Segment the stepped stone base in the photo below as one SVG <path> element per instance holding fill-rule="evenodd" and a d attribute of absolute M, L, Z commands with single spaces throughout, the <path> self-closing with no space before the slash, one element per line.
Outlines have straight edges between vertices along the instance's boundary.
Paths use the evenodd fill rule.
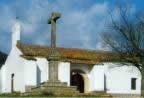
<path fill-rule="evenodd" d="M 75 96 L 80 97 L 111 97 L 111 95 L 106 93 L 107 92 L 102 91 L 102 92 L 95 91 L 97 92 L 83 93 L 79 93 L 79 91 L 78 91 L 76 86 L 67 86 L 67 83 L 63 82 L 55 81 L 57 82 L 46 81 L 48 82 L 41 83 L 39 86 L 33 87 L 30 88 L 29 86 L 26 92 L 21 94 L 21 96 L 53 96 L 51 97 L 55 96 L 59 96 L 64 97 L 64 96 L 71 97 L 77 97 Z"/>
<path fill-rule="evenodd" d="M 33 87 L 27 91 L 25 92 L 27 93 L 23 93 L 22 96 L 78 96 L 79 92 L 80 91 L 78 91 L 76 86 L 67 86 L 67 83 L 63 82 L 58 82 L 60 81 L 54 82 L 46 81 L 48 82 L 45 82 L 36 87 Z"/>

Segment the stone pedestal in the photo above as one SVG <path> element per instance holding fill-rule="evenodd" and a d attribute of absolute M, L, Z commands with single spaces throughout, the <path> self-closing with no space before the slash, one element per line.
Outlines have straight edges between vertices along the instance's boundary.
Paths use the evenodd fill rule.
<path fill-rule="evenodd" d="M 58 61 L 49 61 L 49 81 L 51 82 L 55 82 L 59 81 L 58 78 Z"/>
<path fill-rule="evenodd" d="M 67 86 L 67 83 L 63 82 L 57 82 L 59 81 L 55 82 L 48 81 L 46 82 L 45 82 L 40 85 L 36 87 L 31 88 L 30 90 L 23 94 L 23 96 L 75 96 L 79 95 L 79 91 L 78 91 L 76 86 L 69 86 L 71 87 Z"/>

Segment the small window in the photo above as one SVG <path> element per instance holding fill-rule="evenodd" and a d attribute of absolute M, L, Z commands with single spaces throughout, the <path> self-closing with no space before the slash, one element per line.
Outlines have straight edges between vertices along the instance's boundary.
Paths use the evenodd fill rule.
<path fill-rule="evenodd" d="M 136 78 L 132 78 L 131 81 L 131 88 L 132 90 L 136 90 Z"/>

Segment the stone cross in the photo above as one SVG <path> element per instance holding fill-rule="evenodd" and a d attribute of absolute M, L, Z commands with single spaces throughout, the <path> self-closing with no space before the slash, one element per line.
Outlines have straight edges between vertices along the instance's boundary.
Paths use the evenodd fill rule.
<path fill-rule="evenodd" d="M 49 63 L 49 82 L 53 82 L 54 85 L 54 83 L 59 81 L 58 78 L 58 64 L 59 60 L 58 62 L 59 57 L 59 53 L 56 48 L 56 23 L 57 19 L 59 19 L 61 15 L 59 14 L 61 13 L 53 12 L 49 20 L 48 19 L 48 24 L 51 24 L 51 48 L 50 53 L 48 57 Z"/>
<path fill-rule="evenodd" d="M 59 19 L 61 15 L 61 14 L 57 12 L 53 12 L 49 20 L 48 19 L 48 24 L 51 24 L 51 48 L 55 48 L 56 46 L 56 23 L 57 19 Z"/>

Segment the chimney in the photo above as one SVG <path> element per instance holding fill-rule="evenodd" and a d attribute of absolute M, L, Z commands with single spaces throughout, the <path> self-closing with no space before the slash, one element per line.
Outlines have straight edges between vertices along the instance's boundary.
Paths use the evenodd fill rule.
<path fill-rule="evenodd" d="M 15 21 L 14 19 L 14 22 L 12 26 L 12 50 L 15 46 L 16 48 L 17 43 L 20 39 L 21 25 L 19 20 L 18 19 L 17 17 Z"/>

